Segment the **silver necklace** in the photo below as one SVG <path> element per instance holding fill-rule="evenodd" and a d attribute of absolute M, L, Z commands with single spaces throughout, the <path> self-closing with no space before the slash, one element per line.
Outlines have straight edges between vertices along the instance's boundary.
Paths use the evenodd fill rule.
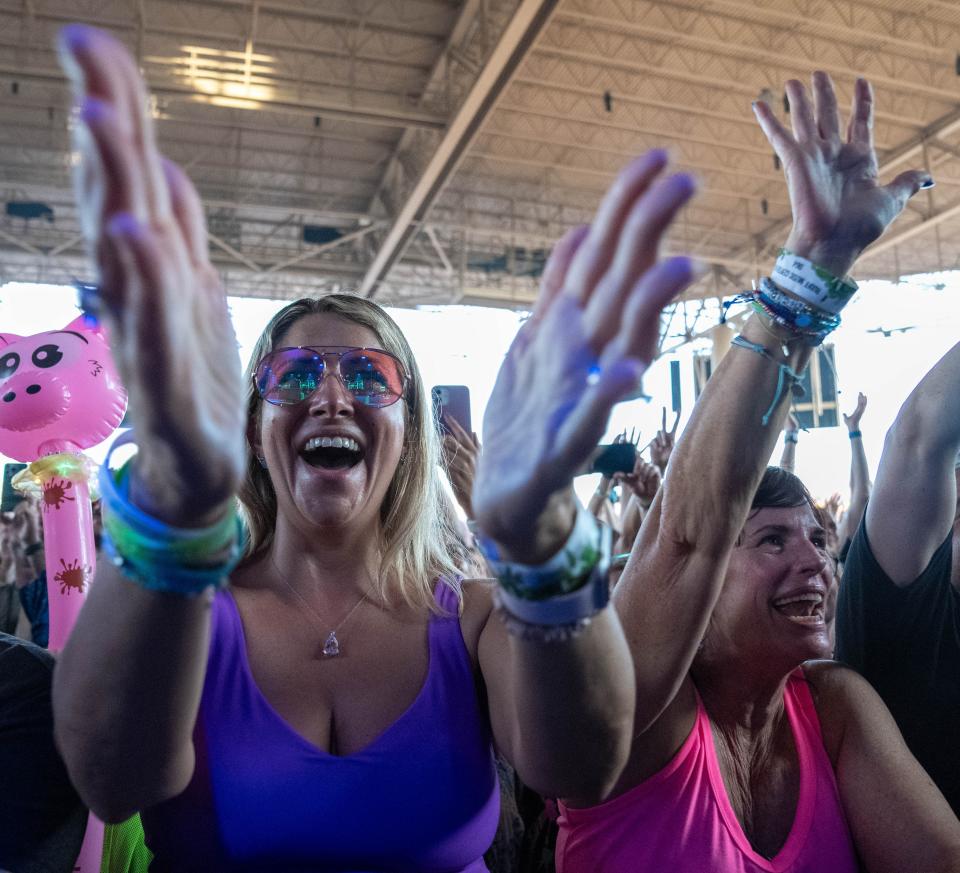
<path fill-rule="evenodd" d="M 341 645 L 336 635 L 338 631 L 342 629 L 366 599 L 370 591 L 366 591 L 339 623 L 328 633 L 321 649 L 321 657 L 326 658 L 338 657 L 341 653 Z M 304 606 L 318 621 L 317 627 L 322 631 L 322 619 L 301 594 L 286 580 L 285 576 L 281 575 L 282 581 L 301 602 Z"/>

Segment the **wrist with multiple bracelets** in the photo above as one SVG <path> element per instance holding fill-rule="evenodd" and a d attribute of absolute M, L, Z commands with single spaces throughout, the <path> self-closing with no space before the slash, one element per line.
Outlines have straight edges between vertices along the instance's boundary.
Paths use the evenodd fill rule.
<path fill-rule="evenodd" d="M 839 312 L 857 289 L 857 284 L 848 278 L 838 279 L 808 260 L 782 248 L 772 274 L 777 279 L 762 278 L 759 288 L 737 295 L 722 306 L 720 323 L 725 323 L 727 308 L 736 303 L 747 302 L 757 314 L 761 325 L 771 334 L 775 326 L 808 346 L 817 347 L 841 324 Z M 738 336 L 732 340 L 732 345 L 749 350 L 769 360 L 778 366 L 778 380 L 773 400 L 762 418 L 762 425 L 767 425 L 785 392 L 790 389 L 795 395 L 803 393 L 800 384 L 803 377 L 788 366 L 789 352 L 786 340 L 779 342 L 785 361 L 778 361 L 774 354 L 762 345 Z M 787 443 L 797 443 L 797 435 L 789 432 L 784 436 Z"/>
<path fill-rule="evenodd" d="M 755 311 L 764 314 L 774 323 L 802 339 L 807 345 L 816 346 L 821 345 L 828 335 L 840 325 L 840 316 L 816 312 L 811 306 L 784 293 L 768 278 L 763 278 L 751 304 Z"/>
<path fill-rule="evenodd" d="M 226 584 L 229 574 L 239 561 L 243 536 L 241 523 L 234 504 L 221 520 L 205 528 L 191 529 L 177 528 L 160 521 L 132 504 L 128 496 L 130 461 L 114 474 L 109 470 L 109 458 L 117 447 L 134 441 L 132 430 L 114 442 L 100 470 L 100 485 L 103 525 L 102 544 L 107 555 L 125 577 L 148 590 L 195 597 L 209 588 L 220 588 Z"/>
<path fill-rule="evenodd" d="M 524 565 L 503 560 L 496 543 L 482 534 L 477 535 L 478 544 L 500 584 L 495 597 L 495 606 L 510 633 L 523 639 L 544 642 L 566 641 L 582 632 L 596 614 L 606 607 L 609 601 L 608 573 L 611 561 L 612 531 L 600 523 L 582 507 L 578 506 L 574 527 L 564 546 L 550 560 L 538 566 Z"/>

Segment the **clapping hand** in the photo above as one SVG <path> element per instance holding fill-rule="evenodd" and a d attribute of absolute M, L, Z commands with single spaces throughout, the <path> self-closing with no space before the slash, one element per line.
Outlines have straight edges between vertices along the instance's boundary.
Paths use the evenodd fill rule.
<path fill-rule="evenodd" d="M 74 131 L 77 154 L 76 192 L 81 224 L 99 273 L 100 313 L 109 328 L 111 348 L 128 392 L 140 450 L 135 462 L 132 495 L 142 507 L 168 521 L 188 526 L 218 512 L 236 492 L 244 465 L 243 435 L 245 414 L 237 348 L 223 290 L 209 258 L 203 210 L 194 188 L 180 169 L 159 155 L 145 87 L 133 58 L 115 38 L 92 28 L 71 24 L 61 33 L 61 60 L 71 81 L 79 111 Z"/>
<path fill-rule="evenodd" d="M 634 390 L 656 353 L 660 310 L 695 277 L 694 264 L 686 257 L 659 259 L 659 246 L 664 234 L 695 188 L 691 178 L 683 174 L 664 177 L 667 155 L 655 149 L 625 168 L 605 197 L 591 226 L 570 231 L 557 245 L 545 269 L 534 313 L 517 335 L 503 363 L 484 420 L 484 448 L 474 488 L 473 505 L 479 527 L 513 560 L 537 564 L 554 554 L 568 536 L 574 517 L 573 475 L 601 439 L 613 406 Z"/>

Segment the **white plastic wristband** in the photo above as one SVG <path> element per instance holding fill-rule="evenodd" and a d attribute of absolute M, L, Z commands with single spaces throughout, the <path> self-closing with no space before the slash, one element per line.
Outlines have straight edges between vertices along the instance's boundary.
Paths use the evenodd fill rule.
<path fill-rule="evenodd" d="M 835 315 L 839 313 L 858 289 L 857 283 L 848 277 L 844 279 L 838 278 L 809 260 L 782 248 L 771 275 L 778 285 L 802 300 L 821 310 Z"/>

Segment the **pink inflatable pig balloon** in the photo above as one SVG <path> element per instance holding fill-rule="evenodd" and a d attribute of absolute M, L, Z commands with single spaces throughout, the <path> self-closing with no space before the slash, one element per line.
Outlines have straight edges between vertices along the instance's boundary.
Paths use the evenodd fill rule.
<path fill-rule="evenodd" d="M 126 393 L 116 372 L 103 329 L 90 326 L 82 315 L 63 329 L 24 337 L 0 333 L 0 452 L 24 462 L 53 453 L 86 449 L 106 439 L 120 424 L 126 407 Z"/>
<path fill-rule="evenodd" d="M 33 462 L 29 468 L 34 486 L 41 488 L 50 616 L 50 650 L 61 650 L 72 628 L 95 569 L 92 514 L 87 484 L 89 463 L 77 453 L 106 439 L 119 425 L 126 407 L 126 393 L 116 372 L 103 329 L 80 316 L 63 329 L 23 337 L 0 333 L 0 451 L 18 460 Z"/>
<path fill-rule="evenodd" d="M 49 649 L 61 651 L 74 625 L 96 565 L 91 506 L 87 482 L 89 465 L 79 452 L 106 439 L 120 425 L 126 406 L 126 392 L 119 380 L 103 330 L 81 316 L 62 329 L 25 337 L 0 333 L 0 452 L 20 461 L 29 462 L 33 483 L 41 489 L 49 610 Z M 82 873 L 99 873 L 103 841 L 103 824 L 91 814 L 82 849 L 73 869 Z"/>

